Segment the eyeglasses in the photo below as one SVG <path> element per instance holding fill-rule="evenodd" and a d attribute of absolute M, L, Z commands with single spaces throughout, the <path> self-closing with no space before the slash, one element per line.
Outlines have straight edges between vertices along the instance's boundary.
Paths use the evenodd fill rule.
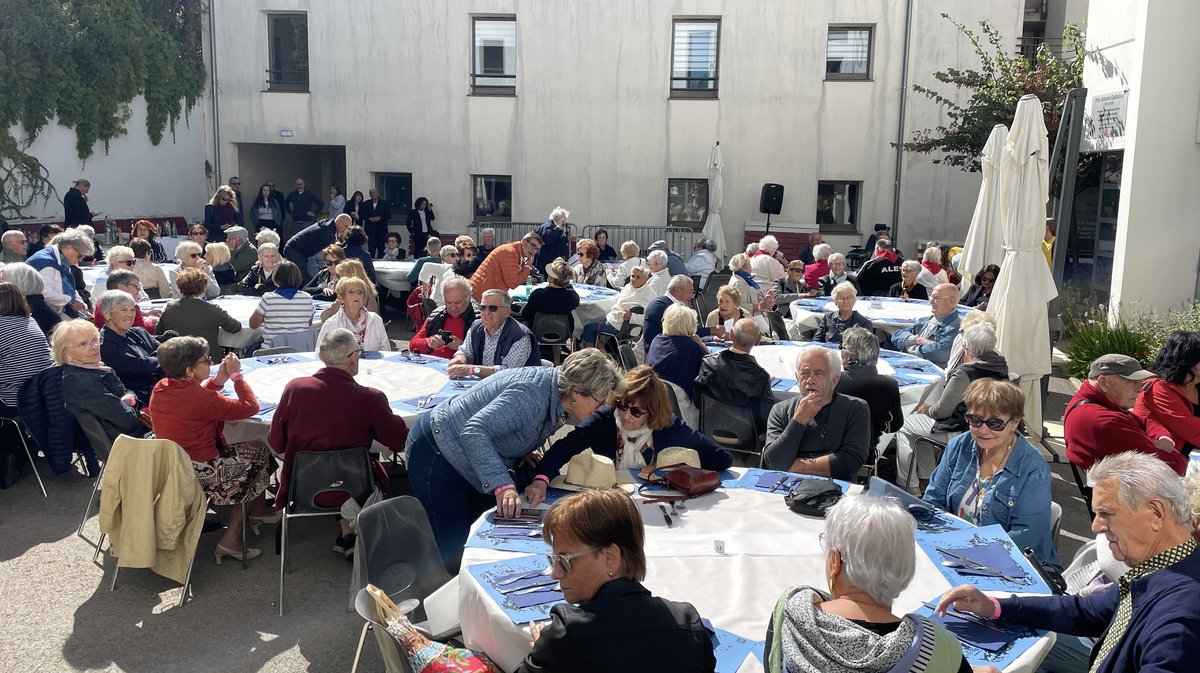
<path fill-rule="evenodd" d="M 124 265 L 129 267 L 133 267 L 135 265 L 135 261 L 133 260 L 121 260 L 116 263 L 119 264 Z"/>
<path fill-rule="evenodd" d="M 482 311 L 489 312 L 498 312 L 501 308 L 507 308 L 502 305 L 481 305 L 480 308 Z"/>
<path fill-rule="evenodd" d="M 565 574 L 570 574 L 572 570 L 572 560 L 589 553 L 594 553 L 600 549 L 597 547 L 593 547 L 583 551 L 571 554 L 547 554 L 546 557 L 548 562 L 551 567 L 558 566 Z"/>
<path fill-rule="evenodd" d="M 459 253 L 455 252 L 453 253 L 448 253 L 446 256 L 450 258 L 457 258 L 460 256 Z"/>
<path fill-rule="evenodd" d="M 619 410 L 628 412 L 635 418 L 639 418 L 648 413 L 645 409 L 622 402 L 616 403 L 616 406 Z"/>
<path fill-rule="evenodd" d="M 200 236 L 198 237 L 202 237 L 206 236 L 206 231 L 194 231 L 190 233 L 190 236 L 195 237 Z"/>
<path fill-rule="evenodd" d="M 189 256 L 192 259 L 196 259 L 201 257 L 202 255 L 199 253 L 190 253 Z"/>
<path fill-rule="evenodd" d="M 206 357 L 197 361 L 194 366 L 198 367 L 201 366 L 211 366 L 212 362 L 210 358 Z"/>
<path fill-rule="evenodd" d="M 982 425 L 986 425 L 991 431 L 999 431 L 1006 427 L 1013 419 L 1005 419 L 991 418 L 985 419 L 979 416 L 971 414 L 966 414 L 965 419 L 969 426 L 976 429 Z"/>

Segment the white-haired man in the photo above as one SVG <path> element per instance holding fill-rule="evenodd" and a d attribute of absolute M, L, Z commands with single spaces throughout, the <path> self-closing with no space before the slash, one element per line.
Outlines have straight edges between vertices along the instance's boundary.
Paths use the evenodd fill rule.
<path fill-rule="evenodd" d="M 433 355 L 445 358 L 453 358 L 462 344 L 468 329 L 475 321 L 476 315 L 472 305 L 470 284 L 465 278 L 456 277 L 445 281 L 442 287 L 443 305 L 434 310 L 409 342 L 409 348 L 414 352 Z"/>
<path fill-rule="evenodd" d="M 763 287 L 770 287 L 777 281 L 787 277 L 785 266 L 775 257 L 779 247 L 779 241 L 773 235 L 766 235 L 759 242 L 759 250 L 752 255 L 750 260 L 753 278 Z"/>
<path fill-rule="evenodd" d="M 691 275 L 685 262 L 680 255 L 672 250 L 665 240 L 658 240 L 653 242 L 650 248 L 651 251 L 660 250 L 667 255 L 667 266 L 668 272 L 671 276 L 680 275 Z"/>
<path fill-rule="evenodd" d="M 240 280 L 246 276 L 258 260 L 257 248 L 249 242 L 249 233 L 243 226 L 233 226 L 225 231 L 227 244 L 230 250 L 231 258 L 229 263 L 232 267 L 236 278 Z"/>
<path fill-rule="evenodd" d="M 763 457 L 764 468 L 851 480 L 867 458 L 870 429 L 870 413 L 865 401 L 834 392 L 841 375 L 841 357 L 837 351 L 814 345 L 804 350 L 797 360 L 796 374 L 801 395 L 774 405 L 769 415 Z"/>
<path fill-rule="evenodd" d="M 661 296 L 666 293 L 672 276 L 669 270 L 669 260 L 667 254 L 661 250 L 657 250 L 650 252 L 647 256 L 647 266 L 651 274 L 648 284 L 652 289 L 653 296 Z"/>
<path fill-rule="evenodd" d="M 87 306 L 82 293 L 84 289 L 72 270 L 85 257 L 95 253 L 93 241 L 77 228 L 66 230 L 53 239 L 51 244 L 29 257 L 26 263 L 38 271 L 45 283 L 43 294 L 45 301 L 50 307 L 71 317 L 84 317 L 87 312 Z"/>
<path fill-rule="evenodd" d="M 751 349 L 759 342 L 762 334 L 758 325 L 752 318 L 742 318 L 734 323 L 729 334 L 731 348 L 706 356 L 702 361 L 694 385 L 694 400 L 699 406 L 702 395 L 710 397 L 723 404 L 751 408 L 757 423 L 756 432 L 761 432 L 766 426 L 768 416 L 774 404 L 771 388 L 771 376 L 750 354 Z"/>
<path fill-rule="evenodd" d="M 642 337 L 639 341 L 635 350 L 642 359 L 655 338 L 662 333 L 662 320 L 667 308 L 675 304 L 688 304 L 694 297 L 694 284 L 689 276 L 681 274 L 670 277 L 664 294 L 650 301 L 646 306 L 643 318 L 643 326 Z M 713 333 L 722 334 L 721 328 L 711 328 L 699 327 L 696 332 L 697 336 L 702 338 Z"/>
<path fill-rule="evenodd" d="M 447 374 L 453 378 L 468 376 L 486 377 L 506 368 L 514 368 L 540 365 L 540 357 L 535 338 L 529 329 L 511 316 L 511 299 L 507 292 L 497 289 L 483 291 L 479 308 L 481 317 L 468 329 L 461 345 L 447 367 Z"/>
<path fill-rule="evenodd" d="M 957 311 L 958 287 L 949 283 L 943 283 L 935 288 L 930 297 L 931 315 L 916 322 L 912 327 L 899 330 L 892 335 L 892 344 L 898 349 L 920 356 L 942 367 L 946 366 L 954 339 L 958 333 L 960 325 L 960 319 Z"/>
<path fill-rule="evenodd" d="M 1006 622 L 1066 634 L 1097 639 L 1085 668 L 1093 673 L 1191 671 L 1200 648 L 1200 555 L 1196 550 L 1188 494 L 1183 482 L 1167 465 L 1153 456 L 1131 451 L 1109 456 L 1096 463 L 1091 473 L 1094 478 L 1092 532 L 1103 535 L 1114 558 L 1130 568 L 1112 586 L 1081 595 L 1012 597 L 1001 599 L 987 596 L 971 585 L 962 585 L 944 594 L 936 608 L 940 615 L 953 608 Z"/>
<path fill-rule="evenodd" d="M 6 264 L 11 263 L 20 263 L 25 261 L 27 256 L 28 242 L 26 235 L 22 231 L 14 229 L 5 232 L 0 239 L 0 244 L 1 242 L 4 250 L 0 254 L 0 263 Z"/>

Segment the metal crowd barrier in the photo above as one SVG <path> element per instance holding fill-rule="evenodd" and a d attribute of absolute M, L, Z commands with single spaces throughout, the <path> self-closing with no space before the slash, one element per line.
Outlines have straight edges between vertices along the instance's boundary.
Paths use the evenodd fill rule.
<path fill-rule="evenodd" d="M 574 240 L 580 238 L 595 238 L 597 230 L 604 229 L 609 233 L 608 244 L 619 251 L 621 244 L 632 239 L 642 251 L 642 257 L 655 241 L 662 240 L 666 241 L 672 250 L 686 257 L 690 255 L 694 241 L 704 236 L 701 231 L 683 227 L 664 225 L 626 225 L 614 224 L 585 226 L 581 229 L 576 225 L 568 223 L 568 236 Z M 487 221 L 473 223 L 473 235 L 477 243 L 482 242 L 482 231 L 487 228 L 495 229 L 495 241 L 497 245 L 512 241 L 518 240 L 528 232 L 536 230 L 544 222 L 502 222 Z"/>

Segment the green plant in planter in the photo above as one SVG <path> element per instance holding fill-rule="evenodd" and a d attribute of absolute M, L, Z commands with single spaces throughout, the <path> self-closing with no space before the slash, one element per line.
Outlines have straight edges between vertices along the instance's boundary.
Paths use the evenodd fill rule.
<path fill-rule="evenodd" d="M 1122 323 L 1112 327 L 1103 321 L 1081 326 L 1075 334 L 1068 350 L 1068 370 L 1071 376 L 1082 379 L 1086 378 L 1091 362 L 1104 354 L 1121 354 L 1133 357 L 1147 367 L 1153 360 L 1152 351 L 1146 335 L 1135 331 Z"/>
<path fill-rule="evenodd" d="M 1179 309 L 1169 311 L 1163 316 L 1152 313 L 1145 313 L 1132 321 L 1131 328 L 1143 337 L 1151 352 L 1156 356 L 1171 334 L 1177 331 L 1196 332 L 1200 331 L 1200 302 L 1194 301 L 1185 302 Z"/>

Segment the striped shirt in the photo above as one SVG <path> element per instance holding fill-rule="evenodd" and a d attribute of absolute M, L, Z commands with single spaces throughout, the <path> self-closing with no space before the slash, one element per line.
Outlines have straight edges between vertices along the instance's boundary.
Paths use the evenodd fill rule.
<path fill-rule="evenodd" d="M 0 316 L 0 403 L 10 407 L 17 407 L 19 387 L 29 378 L 53 365 L 45 335 L 31 317 L 19 316 Z"/>
<path fill-rule="evenodd" d="M 304 332 L 310 328 L 313 318 L 314 307 L 311 295 L 303 291 L 297 291 L 292 299 L 287 299 L 276 291 L 265 293 L 261 298 L 254 312 L 263 316 L 264 346 L 269 347 L 276 335 Z"/>

